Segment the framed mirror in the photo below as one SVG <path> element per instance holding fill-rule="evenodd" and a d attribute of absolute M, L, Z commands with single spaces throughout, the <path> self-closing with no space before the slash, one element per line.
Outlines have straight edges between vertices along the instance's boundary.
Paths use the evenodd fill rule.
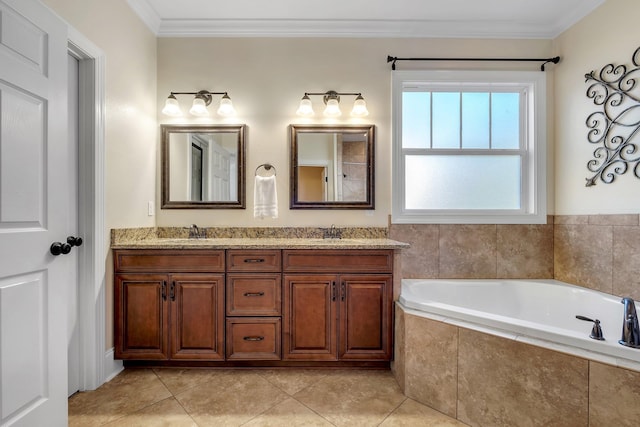
<path fill-rule="evenodd" d="M 161 125 L 162 175 L 162 209 L 245 209 L 245 125 Z"/>
<path fill-rule="evenodd" d="M 290 125 L 290 209 L 374 209 L 375 186 L 374 181 L 374 144 L 375 138 L 373 125 Z"/>

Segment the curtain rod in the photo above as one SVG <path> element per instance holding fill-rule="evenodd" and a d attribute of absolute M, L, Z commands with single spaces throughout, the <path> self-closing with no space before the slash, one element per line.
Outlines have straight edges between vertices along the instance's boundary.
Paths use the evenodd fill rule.
<path fill-rule="evenodd" d="M 387 59 L 387 63 L 392 62 L 392 70 L 396 70 L 396 61 L 493 61 L 516 62 L 543 62 L 540 67 L 541 71 L 545 71 L 545 65 L 549 63 L 557 64 L 560 60 L 559 56 L 551 58 L 444 58 L 440 57 L 422 58 L 403 58 L 388 56 Z"/>

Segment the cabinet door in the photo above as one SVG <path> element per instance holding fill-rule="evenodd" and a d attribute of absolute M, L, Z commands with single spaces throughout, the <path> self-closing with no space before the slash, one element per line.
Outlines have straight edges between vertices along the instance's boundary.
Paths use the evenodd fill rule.
<path fill-rule="evenodd" d="M 391 275 L 345 275 L 340 277 L 340 299 L 339 358 L 343 360 L 390 360 L 392 344 L 392 280 Z"/>
<path fill-rule="evenodd" d="M 337 360 L 336 322 L 337 286 L 337 275 L 285 275 L 284 331 L 283 344 L 283 359 L 312 360 Z"/>
<path fill-rule="evenodd" d="M 191 359 L 224 360 L 224 274 L 183 274 L 170 276 L 169 298 L 171 309 L 171 359 Z"/>
<path fill-rule="evenodd" d="M 150 359 L 159 360 L 168 358 L 167 332 L 169 316 L 166 303 L 167 289 L 167 276 L 159 274 L 116 274 L 115 279 L 115 358 L 120 359 Z"/>

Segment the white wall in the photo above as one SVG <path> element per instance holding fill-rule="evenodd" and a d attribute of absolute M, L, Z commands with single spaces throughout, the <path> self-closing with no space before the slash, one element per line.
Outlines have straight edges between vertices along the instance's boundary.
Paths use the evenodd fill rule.
<path fill-rule="evenodd" d="M 106 54 L 106 133 L 105 138 L 106 160 L 106 224 L 108 228 L 137 227 L 155 226 L 155 218 L 147 216 L 147 202 L 155 199 L 156 154 L 157 144 L 156 79 L 157 45 L 155 36 L 132 11 L 125 0 L 42 0 L 52 9 Z"/>
<path fill-rule="evenodd" d="M 387 39 L 281 38 L 159 38 L 158 43 L 158 117 L 160 123 L 244 123 L 248 125 L 247 140 L 247 209 L 242 211 L 224 210 L 159 210 L 157 218 L 159 226 L 182 226 L 193 223 L 204 226 L 326 226 L 334 224 L 341 226 L 387 226 L 391 207 L 391 66 L 386 61 L 387 55 L 403 57 L 445 56 L 494 57 L 547 57 L 552 53 L 550 40 Z M 289 154 L 288 125 L 295 123 L 371 123 L 376 125 L 375 212 L 370 216 L 365 211 L 289 210 Z M 211 118 L 201 119 L 186 115 L 180 119 L 163 116 L 160 111 L 170 91 L 197 91 L 202 89 L 228 92 L 238 113 L 236 118 L 224 119 L 215 115 L 215 107 Z M 328 90 L 363 93 L 371 115 L 363 119 L 352 119 L 348 114 L 355 97 L 341 97 L 342 117 L 333 121 L 322 117 L 322 96 L 312 96 L 316 117 L 304 120 L 294 114 L 304 92 L 323 92 Z M 272 162 L 278 173 L 279 219 L 258 220 L 253 219 L 253 172 L 258 164 Z M 423 63 L 398 63 L 398 69 L 423 68 L 483 68 L 536 69 L 540 64 L 512 63 Z M 179 96 L 183 110 L 187 110 L 192 97 Z M 160 194 L 160 174 L 156 193 Z"/>
<path fill-rule="evenodd" d="M 606 184 L 601 181 L 589 188 L 585 187 L 586 178 L 594 175 L 587 168 L 587 162 L 594 158 L 593 152 L 597 146 L 587 142 L 588 129 L 585 123 L 588 115 L 600 109 L 586 95 L 587 85 L 584 75 L 593 70 L 599 70 L 607 64 L 624 65 L 633 68 L 631 56 L 640 45 L 640 26 L 638 22 L 640 7 L 638 0 L 609 0 L 590 15 L 566 31 L 554 41 L 554 51 L 563 58 L 555 71 L 555 138 L 556 142 L 555 159 L 556 190 L 555 213 L 561 215 L 640 213 L 640 179 L 636 178 L 631 170 L 619 177 L 611 184 Z M 635 138 L 640 144 L 640 135 Z"/>

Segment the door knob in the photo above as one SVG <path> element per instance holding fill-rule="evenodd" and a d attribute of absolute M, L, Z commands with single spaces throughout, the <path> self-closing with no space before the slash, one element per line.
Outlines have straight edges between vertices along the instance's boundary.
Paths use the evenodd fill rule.
<path fill-rule="evenodd" d="M 66 254 L 70 253 L 72 246 L 67 243 L 55 242 L 51 244 L 50 249 L 50 253 L 55 256 L 61 255 L 62 254 Z"/>
<path fill-rule="evenodd" d="M 83 242 L 82 238 L 80 237 L 68 236 L 67 239 L 67 243 L 71 246 L 81 246 Z"/>

